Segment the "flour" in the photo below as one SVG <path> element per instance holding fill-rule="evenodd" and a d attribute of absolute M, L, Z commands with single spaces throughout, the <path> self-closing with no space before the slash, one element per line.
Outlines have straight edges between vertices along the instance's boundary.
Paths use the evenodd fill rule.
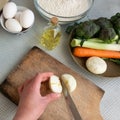
<path fill-rule="evenodd" d="M 89 0 L 38 0 L 39 2 L 40 7 L 42 8 L 49 13 L 54 14 L 58 16 L 70 17 L 79 15 L 86 11 L 89 7 Z"/>

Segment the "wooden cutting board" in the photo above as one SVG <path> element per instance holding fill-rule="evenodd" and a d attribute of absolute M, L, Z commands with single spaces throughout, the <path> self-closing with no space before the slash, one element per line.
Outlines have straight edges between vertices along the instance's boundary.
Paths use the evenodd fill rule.
<path fill-rule="evenodd" d="M 102 97 L 104 93 L 104 91 L 100 88 L 94 84 L 89 80 L 86 79 L 71 69 L 61 63 L 37 47 L 33 47 L 23 59 L 17 67 L 10 73 L 6 79 L 0 86 L 0 88 L 3 94 L 16 104 L 18 104 L 19 100 L 19 96 L 17 90 L 18 87 L 26 80 L 34 77 L 37 73 L 42 72 L 52 71 L 55 74 L 59 76 L 60 76 L 65 73 L 71 74 L 72 75 L 76 78 L 77 82 L 77 87 L 75 91 L 71 93 L 71 97 L 72 97 L 75 104 L 83 120 L 103 120 L 103 119 L 100 113 L 100 102 Z M 73 120 L 73 117 L 71 113 L 63 95 L 62 94 L 61 98 L 49 104 L 47 108 L 43 114 L 40 118 L 40 120 Z M 46 94 L 48 89 L 47 85 L 47 82 L 45 85 L 45 82 L 42 86 L 41 90 L 42 94 Z"/>

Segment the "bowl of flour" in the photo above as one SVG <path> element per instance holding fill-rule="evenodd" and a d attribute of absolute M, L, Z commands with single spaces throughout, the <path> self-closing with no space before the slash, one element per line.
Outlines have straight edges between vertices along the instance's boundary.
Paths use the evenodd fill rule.
<path fill-rule="evenodd" d="M 71 22 L 76 21 L 86 16 L 93 4 L 94 0 L 34 0 L 34 4 L 36 8 L 42 17 L 43 17 L 48 20 L 49 20 L 53 17 L 55 16 L 56 17 L 59 19 L 59 23 L 62 24 L 66 24 Z"/>

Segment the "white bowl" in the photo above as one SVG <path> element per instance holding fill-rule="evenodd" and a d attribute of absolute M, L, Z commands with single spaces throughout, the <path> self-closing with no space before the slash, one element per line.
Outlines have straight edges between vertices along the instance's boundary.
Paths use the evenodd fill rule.
<path fill-rule="evenodd" d="M 41 16 L 48 20 L 49 20 L 53 17 L 55 16 L 56 17 L 59 19 L 59 23 L 61 24 L 65 24 L 70 23 L 74 21 L 80 20 L 82 18 L 86 16 L 93 4 L 94 0 L 88 0 L 88 4 L 89 4 L 87 9 L 85 10 L 83 10 L 85 11 L 81 13 L 81 11 L 78 15 L 74 16 L 66 16 L 68 17 L 64 16 L 58 15 L 51 13 L 49 12 L 51 11 L 47 11 L 43 9 L 40 5 L 40 0 L 34 0 L 34 4 L 36 9 L 37 9 Z"/>
<path fill-rule="evenodd" d="M 21 29 L 23 30 L 19 32 L 12 32 L 8 30 L 5 26 L 5 22 L 6 20 L 3 15 L 2 13 L 0 17 L 0 22 L 3 29 L 10 33 L 17 34 L 21 34 L 26 32 L 31 28 L 33 24 L 28 28 L 24 29 L 26 28 Z M 18 8 L 18 12 L 21 12 L 27 9 L 28 9 L 28 8 L 21 6 L 17 6 Z"/>

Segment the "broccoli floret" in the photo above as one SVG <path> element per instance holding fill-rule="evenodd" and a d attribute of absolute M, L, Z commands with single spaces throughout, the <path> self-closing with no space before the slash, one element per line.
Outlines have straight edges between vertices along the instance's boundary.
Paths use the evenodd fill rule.
<path fill-rule="evenodd" d="M 114 23 L 114 28 L 119 36 L 120 38 L 120 18 L 118 18 Z"/>
<path fill-rule="evenodd" d="M 67 34 L 70 34 L 74 28 L 79 24 L 75 22 L 73 25 L 71 25 L 67 26 L 66 31 Z"/>
<path fill-rule="evenodd" d="M 112 24 L 113 23 L 119 18 L 120 18 L 120 13 L 116 13 L 116 14 L 112 16 L 110 20 L 111 20 Z"/>
<path fill-rule="evenodd" d="M 80 23 L 76 29 L 76 36 L 84 39 L 84 38 L 87 39 L 88 39 L 94 36 L 100 29 L 101 28 L 92 21 L 86 21 L 81 23 Z"/>
<path fill-rule="evenodd" d="M 113 27 L 113 26 L 111 22 L 108 18 L 101 17 L 99 18 L 94 21 L 98 26 L 99 24 L 100 28 L 109 28 Z"/>
<path fill-rule="evenodd" d="M 116 32 L 119 36 L 120 38 L 120 18 L 117 18 L 113 23 L 114 28 Z"/>
<path fill-rule="evenodd" d="M 115 31 L 114 28 L 104 28 L 100 31 L 99 38 L 103 40 L 104 40 L 105 43 L 111 43 L 117 40 L 118 40 L 118 36 Z"/>
<path fill-rule="evenodd" d="M 114 28 L 120 39 L 120 13 L 116 13 L 115 15 L 111 17 L 111 20 Z M 119 41 L 118 39 L 117 44 Z"/>

